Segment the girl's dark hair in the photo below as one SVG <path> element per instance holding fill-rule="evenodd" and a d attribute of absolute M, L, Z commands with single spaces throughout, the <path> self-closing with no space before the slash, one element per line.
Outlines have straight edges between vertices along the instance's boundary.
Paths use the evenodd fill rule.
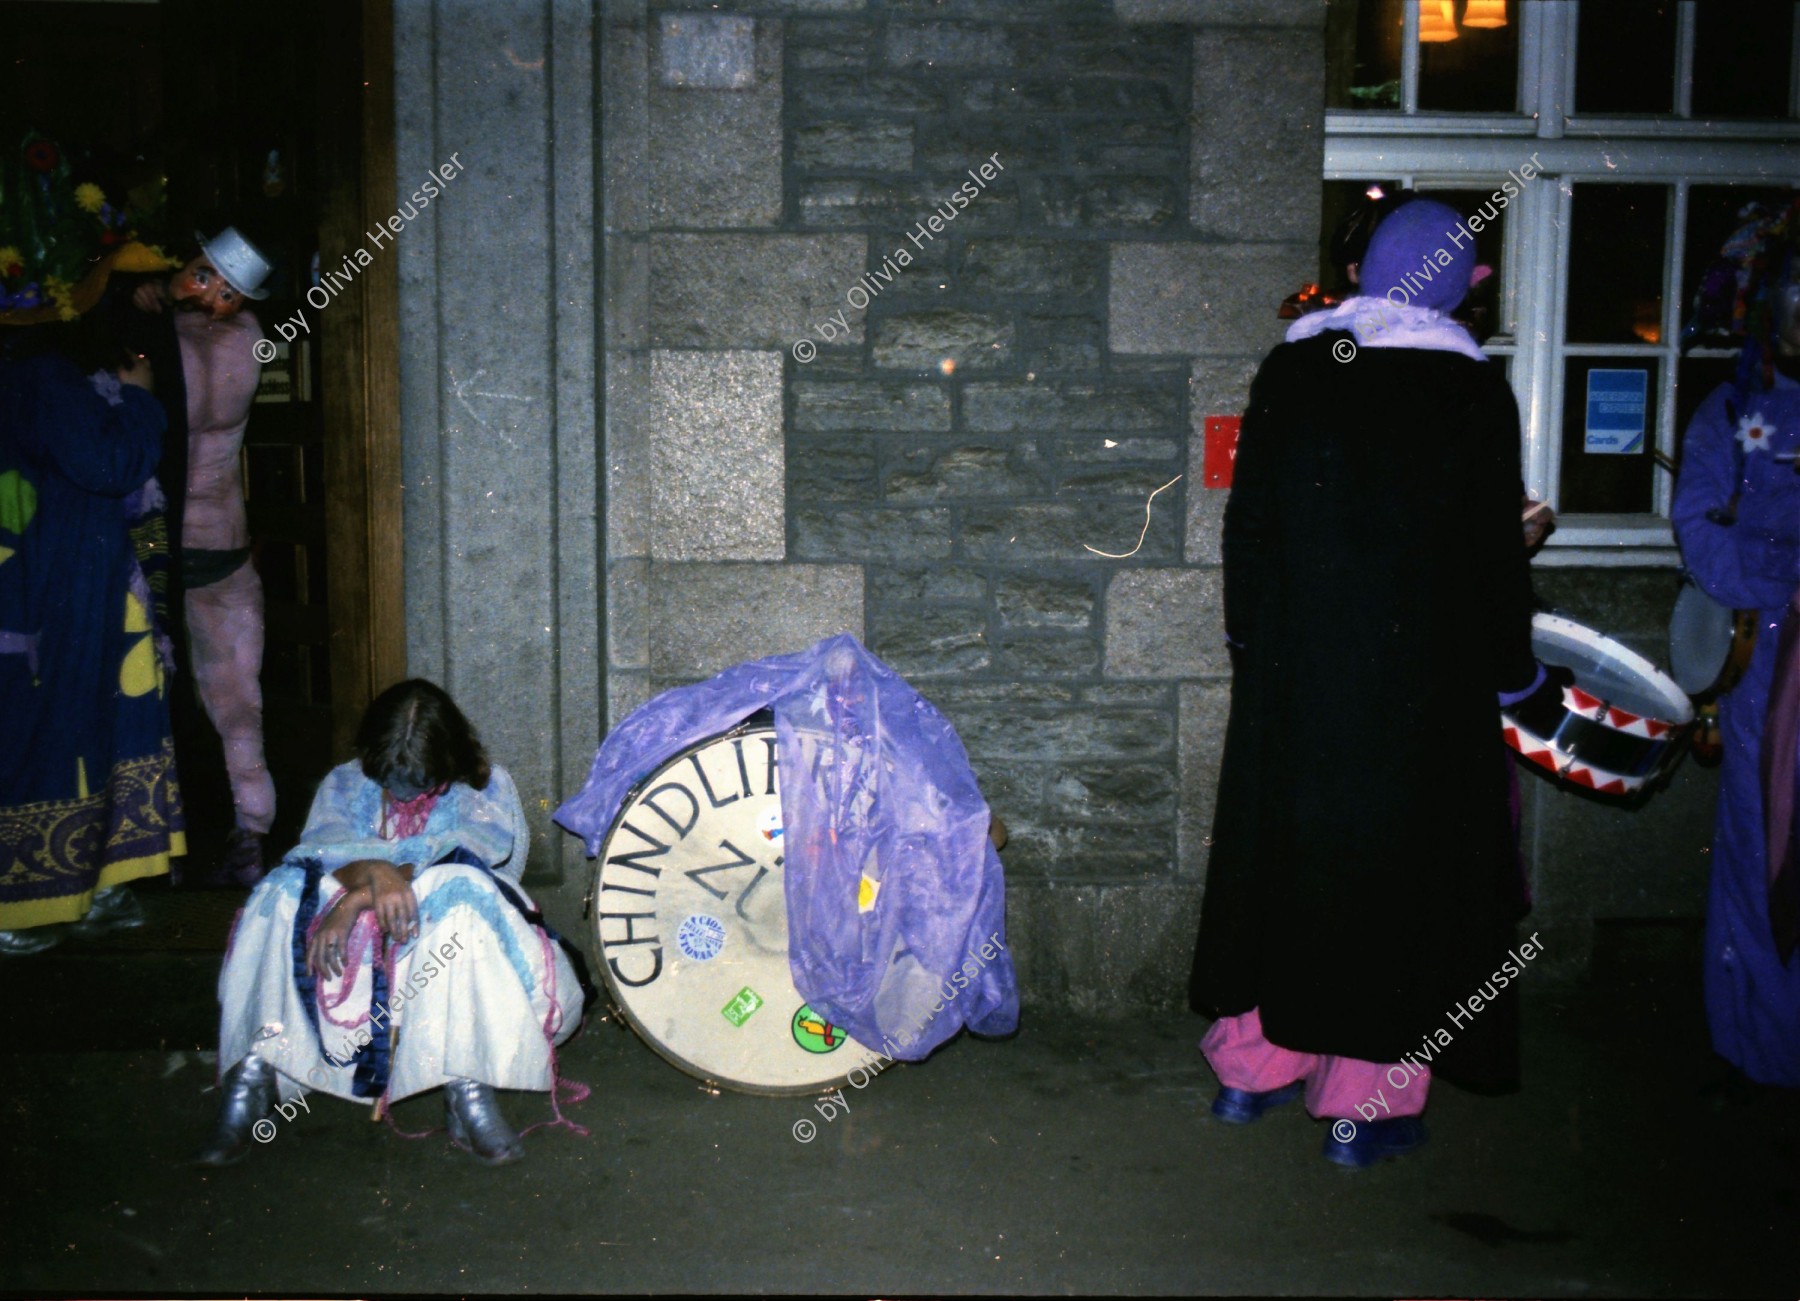
<path fill-rule="evenodd" d="M 486 789 L 492 768 L 475 730 L 447 693 L 430 681 L 415 678 L 387 688 L 370 704 L 359 727 L 356 743 L 364 775 L 381 784 L 393 777 L 400 777 L 423 790 L 451 781 L 460 781 L 477 790 Z"/>

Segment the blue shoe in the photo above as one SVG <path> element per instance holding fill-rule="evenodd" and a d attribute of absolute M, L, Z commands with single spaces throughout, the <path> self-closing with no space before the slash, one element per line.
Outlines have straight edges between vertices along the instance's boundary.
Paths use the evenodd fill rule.
<path fill-rule="evenodd" d="M 1353 1169 L 1365 1168 L 1385 1158 L 1397 1157 L 1415 1150 L 1427 1141 L 1428 1133 L 1418 1116 L 1400 1116 L 1374 1121 L 1355 1122 L 1340 1118 L 1332 1122 L 1321 1153 L 1328 1161 Z"/>
<path fill-rule="evenodd" d="M 1257 1120 L 1267 1111 L 1299 1096 L 1304 1088 L 1304 1081 L 1296 1081 L 1275 1090 L 1255 1092 L 1222 1086 L 1211 1105 L 1212 1114 L 1228 1124 L 1248 1124 Z"/>

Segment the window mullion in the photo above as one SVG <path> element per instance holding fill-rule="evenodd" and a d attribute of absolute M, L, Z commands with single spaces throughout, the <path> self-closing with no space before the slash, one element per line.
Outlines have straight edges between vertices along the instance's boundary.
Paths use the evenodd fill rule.
<path fill-rule="evenodd" d="M 1789 114 L 1790 118 L 1800 118 L 1800 0 L 1794 4 L 1793 40 L 1791 44 Z"/>
<path fill-rule="evenodd" d="M 1519 325 L 1515 388 L 1520 393 L 1527 435 L 1526 475 L 1528 492 L 1537 499 L 1555 502 L 1560 470 L 1559 422 L 1560 392 L 1556 347 L 1559 336 L 1562 297 L 1566 289 L 1566 270 L 1562 266 L 1567 226 L 1566 199 L 1556 181 L 1521 194 L 1523 225 L 1530 228 L 1522 242 L 1528 251 L 1521 271 L 1539 291 L 1526 296 Z"/>
<path fill-rule="evenodd" d="M 1539 88 L 1544 61 L 1550 51 L 1544 37 L 1543 11 L 1541 6 L 1522 5 L 1518 14 L 1519 28 L 1519 68 L 1518 103 L 1520 112 L 1526 117 L 1535 118 L 1539 115 L 1541 99 Z"/>
<path fill-rule="evenodd" d="M 1675 59 L 1674 110 L 1676 117 L 1686 119 L 1692 116 L 1692 77 L 1697 27 L 1697 0 L 1681 0 L 1678 11 Z"/>
<path fill-rule="evenodd" d="M 1409 115 L 1417 113 L 1420 69 L 1420 44 L 1418 38 L 1420 23 L 1420 0 L 1410 0 L 1402 6 L 1401 86 L 1401 113 Z"/>
<path fill-rule="evenodd" d="M 1519 355 L 1523 356 L 1525 333 L 1520 304 L 1527 299 L 1521 291 L 1523 285 L 1536 283 L 1536 268 L 1532 251 L 1534 242 L 1526 237 L 1532 209 L 1527 200 L 1519 205 L 1518 217 L 1505 222 L 1503 254 L 1508 273 L 1501 287 L 1501 331 L 1518 342 Z M 1515 368 L 1526 363 L 1515 361 Z"/>
<path fill-rule="evenodd" d="M 1542 369 L 1543 382 L 1542 432 L 1546 461 L 1546 490 L 1554 499 L 1560 496 L 1561 464 L 1566 443 L 1563 421 L 1566 379 L 1561 350 L 1564 339 L 1569 281 L 1569 247 L 1572 241 L 1572 188 L 1559 176 L 1545 192 L 1544 215 L 1537 224 L 1543 247 L 1552 261 L 1547 282 L 1551 289 L 1544 306 L 1539 363 Z"/>
<path fill-rule="evenodd" d="M 1687 182 L 1678 182 L 1671 187 L 1668 209 L 1665 272 L 1664 356 L 1659 379 L 1660 397 L 1656 446 L 1665 457 L 1673 458 L 1676 447 L 1676 401 L 1683 308 L 1680 298 L 1682 285 L 1681 266 L 1686 240 L 1689 188 Z M 1671 516 L 1674 478 L 1659 462 L 1654 472 L 1653 508 L 1661 517 Z"/>
<path fill-rule="evenodd" d="M 1536 84 L 1531 107 L 1536 117 L 1536 133 L 1540 139 L 1561 139 L 1573 101 L 1577 29 L 1575 4 L 1570 0 L 1544 0 L 1539 4 L 1528 6 L 1534 20 L 1529 28 L 1521 27 L 1521 39 L 1531 38 L 1533 45 L 1531 60 Z M 1528 62 L 1522 59 L 1522 70 Z"/>

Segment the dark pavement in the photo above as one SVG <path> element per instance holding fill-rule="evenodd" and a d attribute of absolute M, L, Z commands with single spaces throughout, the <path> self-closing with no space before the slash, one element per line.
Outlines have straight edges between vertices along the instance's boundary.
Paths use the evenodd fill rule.
<path fill-rule="evenodd" d="M 1324 1127 L 1291 1105 L 1242 1130 L 1205 1114 L 1215 1084 L 1195 1046 L 1205 1021 L 1185 1012 L 1099 1023 L 1037 1011 L 1010 1042 L 956 1041 L 925 1064 L 882 1072 L 829 1123 L 804 1099 L 711 1094 L 614 1024 L 591 1025 L 563 1054 L 564 1073 L 593 1087 L 591 1099 L 566 1109 L 592 1136 L 552 1128 L 527 1137 L 528 1159 L 512 1167 L 482 1168 L 441 1135 L 409 1142 L 343 1101 L 318 1096 L 237 1167 L 205 1173 L 183 1165 L 212 1118 L 212 981 L 235 896 L 145 890 L 155 930 L 0 965 L 8 1028 L 0 1068 L 5 1180 L 0 1181 L 0 1289 L 18 1293 L 434 1292 L 1265 1293 L 1472 1296 L 1796 1296 L 1800 1281 L 1800 1094 L 1728 1089 L 1705 1046 L 1691 931 L 1599 959 L 1592 983 L 1575 991 L 1527 987 L 1526 1090 L 1497 1099 L 1439 1087 L 1427 1115 L 1433 1140 L 1417 1155 L 1358 1173 L 1322 1161 Z M 396 1108 L 405 1129 L 442 1125 L 438 1095 Z M 508 1095 L 507 1111 L 518 1126 L 549 1116 L 543 1095 Z M 793 1136 L 802 1117 L 817 1125 L 811 1143 Z"/>

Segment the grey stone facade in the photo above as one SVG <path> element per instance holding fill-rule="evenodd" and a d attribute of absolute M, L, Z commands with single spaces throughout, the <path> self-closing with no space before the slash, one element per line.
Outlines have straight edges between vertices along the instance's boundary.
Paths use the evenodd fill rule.
<path fill-rule="evenodd" d="M 409 655 L 468 700 L 497 754 L 515 770 L 537 825 L 531 876 L 569 933 L 592 870 L 547 812 L 580 785 L 603 731 L 657 690 L 848 629 L 915 683 L 958 727 L 989 800 L 1012 829 L 1006 862 L 1010 924 L 1027 1002 L 1097 1011 L 1172 1005 L 1182 997 L 1205 866 L 1230 676 L 1221 643 L 1219 526 L 1225 493 L 1199 484 L 1204 418 L 1240 412 L 1257 361 L 1281 336 L 1273 304 L 1316 272 L 1322 165 L 1323 5 L 1314 0 L 518 0 L 494 5 L 396 0 L 402 178 L 460 150 L 470 174 L 431 225 L 401 237 Z M 1688 771 L 1647 817 L 1599 807 L 1526 779 L 1526 842 L 1543 916 L 1568 930 L 1563 950 L 1578 968 L 1597 917 L 1693 913 L 1699 866 L 1622 873 L 1636 846 L 1703 843 L 1711 777 Z M 1661 575 L 1624 580 L 1608 626 L 1652 632 Z M 1555 574 L 1571 597 L 1593 585 Z"/>

